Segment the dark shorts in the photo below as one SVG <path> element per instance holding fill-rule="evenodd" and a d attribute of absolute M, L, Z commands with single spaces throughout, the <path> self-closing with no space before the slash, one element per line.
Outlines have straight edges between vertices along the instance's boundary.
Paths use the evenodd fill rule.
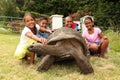
<path fill-rule="evenodd" d="M 94 42 L 95 44 L 100 45 L 100 42 Z"/>

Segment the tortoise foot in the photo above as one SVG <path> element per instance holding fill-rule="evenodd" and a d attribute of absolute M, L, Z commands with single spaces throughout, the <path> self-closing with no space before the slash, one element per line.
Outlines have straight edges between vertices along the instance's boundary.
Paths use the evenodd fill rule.
<path fill-rule="evenodd" d="M 43 71 L 47 71 L 54 62 L 55 61 L 55 57 L 50 55 L 45 55 L 47 56 L 43 57 L 43 59 L 42 59 L 38 68 L 37 71 L 42 72 Z"/>

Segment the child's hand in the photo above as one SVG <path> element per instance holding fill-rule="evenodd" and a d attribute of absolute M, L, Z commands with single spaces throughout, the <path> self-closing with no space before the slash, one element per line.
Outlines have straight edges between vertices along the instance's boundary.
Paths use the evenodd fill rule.
<path fill-rule="evenodd" d="M 51 30 L 47 30 L 48 33 L 52 33 L 54 31 Z"/>
<path fill-rule="evenodd" d="M 46 44 L 47 42 L 48 41 L 44 38 L 40 38 L 39 40 L 42 44 Z"/>
<path fill-rule="evenodd" d="M 53 32 L 58 29 L 53 29 L 52 32 Z"/>

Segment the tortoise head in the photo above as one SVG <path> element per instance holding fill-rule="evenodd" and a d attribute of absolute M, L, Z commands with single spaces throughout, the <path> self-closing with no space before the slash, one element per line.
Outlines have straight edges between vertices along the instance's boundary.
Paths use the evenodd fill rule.
<path fill-rule="evenodd" d="M 39 43 L 35 43 L 31 45 L 28 47 L 28 49 L 30 52 L 34 52 L 38 54 L 45 54 L 54 55 L 58 55 L 59 54 L 60 56 L 59 52 L 62 52 L 60 51 L 61 49 L 60 48 L 54 45 L 43 44 Z M 55 53 L 59 53 L 57 54 Z"/>
<path fill-rule="evenodd" d="M 32 52 L 41 52 L 43 49 L 43 44 L 39 43 L 34 43 L 36 44 L 33 44 L 29 46 L 28 45 L 28 50 Z"/>

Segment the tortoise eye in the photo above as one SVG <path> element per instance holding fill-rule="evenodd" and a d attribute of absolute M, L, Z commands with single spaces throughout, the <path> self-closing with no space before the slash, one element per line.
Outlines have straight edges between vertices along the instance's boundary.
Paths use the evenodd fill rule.
<path fill-rule="evenodd" d="M 29 48 L 33 48 L 35 46 L 32 45 L 30 46 L 29 47 Z"/>

